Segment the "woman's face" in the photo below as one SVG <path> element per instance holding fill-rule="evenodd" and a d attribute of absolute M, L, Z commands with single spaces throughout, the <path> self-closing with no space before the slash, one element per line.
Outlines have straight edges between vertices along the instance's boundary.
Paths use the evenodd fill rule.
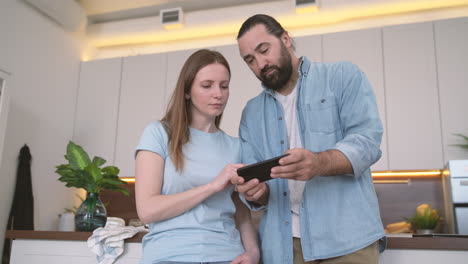
<path fill-rule="evenodd" d="M 195 120 L 198 117 L 209 119 L 214 119 L 218 116 L 223 113 L 225 107 L 229 96 L 229 89 L 230 75 L 227 69 L 224 65 L 217 63 L 213 63 L 201 68 L 196 75 L 191 88 L 190 94 L 186 94 L 186 98 L 190 98 L 192 103 L 191 105 L 192 115 Z"/>

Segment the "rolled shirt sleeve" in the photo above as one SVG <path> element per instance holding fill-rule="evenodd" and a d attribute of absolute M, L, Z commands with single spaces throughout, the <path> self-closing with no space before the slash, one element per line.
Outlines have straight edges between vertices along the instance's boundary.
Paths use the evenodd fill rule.
<path fill-rule="evenodd" d="M 339 110 L 341 124 L 343 131 L 344 138 L 335 144 L 335 149 L 339 150 L 348 158 L 352 165 L 355 176 L 360 176 L 373 164 L 380 159 L 382 154 L 380 148 L 383 131 L 382 123 L 381 123 L 374 93 L 366 76 L 358 67 L 351 63 L 342 63 L 341 72 L 341 94 L 339 94 L 341 103 Z"/>

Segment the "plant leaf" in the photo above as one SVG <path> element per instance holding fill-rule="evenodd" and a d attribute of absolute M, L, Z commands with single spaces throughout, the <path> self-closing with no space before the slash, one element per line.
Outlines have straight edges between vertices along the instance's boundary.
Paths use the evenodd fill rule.
<path fill-rule="evenodd" d="M 85 169 L 92 177 L 92 182 L 97 183 L 100 181 L 101 181 L 102 177 L 100 168 L 93 163 L 90 163 Z"/>
<path fill-rule="evenodd" d="M 456 133 L 452 134 L 460 137 L 461 137 L 466 141 L 468 142 L 468 136 L 466 136 L 460 133 Z"/>
<path fill-rule="evenodd" d="M 453 146 L 460 147 L 464 149 L 468 149 L 468 136 L 462 135 L 464 134 L 457 133 L 453 133 L 453 135 L 457 136 L 462 138 L 465 142 L 464 144 L 451 144 L 451 146 Z"/>
<path fill-rule="evenodd" d="M 66 158 L 69 162 L 72 169 L 77 170 L 82 170 L 86 168 L 91 162 L 89 157 L 87 153 L 84 151 L 82 147 L 78 145 L 71 141 L 70 140 L 67 146 L 67 151 Z"/>
<path fill-rule="evenodd" d="M 60 175 L 58 180 L 65 183 L 65 187 L 71 187 L 82 188 L 88 192 L 99 193 L 105 189 L 121 192 L 125 195 L 129 195 L 129 191 L 121 186 L 128 183 L 119 178 L 118 175 L 120 171 L 116 166 L 108 166 L 101 169 L 100 167 L 107 161 L 99 156 L 95 156 L 91 162 L 88 155 L 84 149 L 70 140 L 67 147 L 67 153 L 64 158 L 68 160 L 69 164 L 61 164 L 56 167 L 56 173 Z"/>
<path fill-rule="evenodd" d="M 103 168 L 102 169 L 103 175 L 108 176 L 117 176 L 119 173 L 119 169 L 117 167 L 113 166 L 108 166 Z"/>
<path fill-rule="evenodd" d="M 466 149 L 468 149 L 468 144 L 452 144 L 452 146 L 456 146 Z"/>
<path fill-rule="evenodd" d="M 96 156 L 94 157 L 92 162 L 98 167 L 99 167 L 107 162 L 106 161 L 106 160 L 100 157 Z"/>

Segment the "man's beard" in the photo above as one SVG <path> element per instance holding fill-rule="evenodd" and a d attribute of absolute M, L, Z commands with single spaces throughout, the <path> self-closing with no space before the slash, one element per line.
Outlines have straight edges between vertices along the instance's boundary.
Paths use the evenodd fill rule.
<path fill-rule="evenodd" d="M 285 46 L 281 43 L 282 48 L 281 49 L 281 58 L 280 56 L 279 66 L 275 65 L 268 65 L 263 68 L 260 73 L 260 77 L 259 78 L 264 86 L 275 91 L 279 90 L 286 85 L 290 78 L 292 73 L 292 68 L 291 57 L 287 50 Z M 275 71 L 268 76 L 266 76 L 266 73 L 271 70 Z"/>

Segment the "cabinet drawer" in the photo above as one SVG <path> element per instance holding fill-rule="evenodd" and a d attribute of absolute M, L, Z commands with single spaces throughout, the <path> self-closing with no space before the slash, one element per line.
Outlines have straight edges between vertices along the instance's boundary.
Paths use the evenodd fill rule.
<path fill-rule="evenodd" d="M 452 195 L 453 203 L 468 203 L 468 178 L 452 178 L 451 181 Z"/>

